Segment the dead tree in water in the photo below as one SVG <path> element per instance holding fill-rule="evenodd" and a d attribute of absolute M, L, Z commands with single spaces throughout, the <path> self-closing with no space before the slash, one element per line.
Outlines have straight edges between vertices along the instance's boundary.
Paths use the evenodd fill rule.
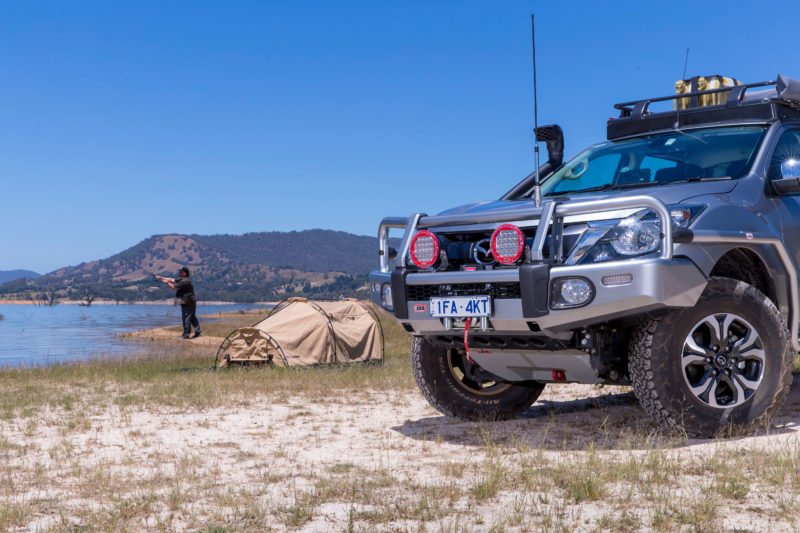
<path fill-rule="evenodd" d="M 56 305 L 58 302 L 56 298 L 56 294 L 54 289 L 50 286 L 48 286 L 43 293 L 39 294 L 36 301 L 37 305 L 47 306 L 51 307 Z"/>
<path fill-rule="evenodd" d="M 86 289 L 85 294 L 82 301 L 78 302 L 79 307 L 80 306 L 87 306 L 85 307 L 91 306 L 92 303 L 95 298 L 90 292 L 89 289 Z"/>

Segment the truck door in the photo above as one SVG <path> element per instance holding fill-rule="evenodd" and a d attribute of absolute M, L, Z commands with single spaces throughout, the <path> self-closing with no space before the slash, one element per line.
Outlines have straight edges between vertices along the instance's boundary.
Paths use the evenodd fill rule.
<path fill-rule="evenodd" d="M 771 181 L 789 177 L 789 175 L 783 175 L 792 172 L 792 166 L 796 173 L 800 168 L 800 127 L 786 130 L 782 132 L 774 148 L 767 167 L 767 179 Z M 800 191 L 794 192 L 785 192 L 776 198 L 780 216 L 784 240 L 789 254 L 794 261 L 796 266 L 800 267 Z M 770 188 L 774 189 L 773 185 L 767 184 Z"/>

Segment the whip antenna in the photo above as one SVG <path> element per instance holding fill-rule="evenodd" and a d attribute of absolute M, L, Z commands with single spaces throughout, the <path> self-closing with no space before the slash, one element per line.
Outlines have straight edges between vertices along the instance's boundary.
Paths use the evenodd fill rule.
<path fill-rule="evenodd" d="M 680 103 L 682 99 L 675 99 L 677 109 L 676 120 L 672 128 L 680 132 L 680 127 L 679 120 L 681 107 Z M 686 75 L 688 63 L 689 50 L 688 46 L 686 50 L 685 58 L 682 80 L 686 80 Z M 690 87 L 689 92 L 693 91 L 692 90 L 690 85 Z"/>
<path fill-rule="evenodd" d="M 687 68 L 688 64 L 689 50 L 691 50 L 687 47 L 686 51 L 684 67 L 683 74 L 683 79 L 687 78 L 686 77 Z"/>
<path fill-rule="evenodd" d="M 539 148 L 538 141 L 536 138 L 536 130 L 538 127 L 538 117 L 536 73 L 535 39 L 534 24 L 534 15 L 531 13 L 531 23 L 533 70 L 534 111 L 534 140 L 535 162 L 534 191 L 534 202 L 536 207 L 541 207 L 541 194 L 539 180 Z"/>

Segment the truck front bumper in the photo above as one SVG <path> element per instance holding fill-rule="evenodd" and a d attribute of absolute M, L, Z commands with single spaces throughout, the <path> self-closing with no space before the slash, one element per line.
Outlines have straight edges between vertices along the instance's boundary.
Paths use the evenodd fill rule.
<path fill-rule="evenodd" d="M 372 302 L 393 314 L 414 335 L 434 335 L 449 332 L 447 321 L 430 316 L 429 299 L 420 296 L 427 294 L 457 294 L 461 287 L 468 287 L 473 291 L 482 285 L 488 293 L 499 294 L 491 288 L 501 284 L 505 289 L 492 301 L 493 311 L 488 323 L 489 331 L 506 334 L 529 334 L 533 331 L 556 333 L 662 308 L 693 307 L 706 287 L 707 279 L 694 263 L 685 258 L 654 258 L 650 259 L 611 262 L 580 266 L 550 266 L 542 264 L 524 266 L 520 269 L 440 272 L 409 272 L 399 269 L 392 272 L 373 271 L 370 275 Z M 581 278 L 590 282 L 594 290 L 594 296 L 583 306 L 553 309 L 551 293 L 553 284 L 563 278 Z M 384 297 L 387 287 L 391 287 L 391 306 Z"/>

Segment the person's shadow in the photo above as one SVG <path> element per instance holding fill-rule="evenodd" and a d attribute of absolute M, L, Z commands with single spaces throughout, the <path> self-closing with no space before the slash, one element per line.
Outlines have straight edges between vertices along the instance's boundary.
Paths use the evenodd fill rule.
<path fill-rule="evenodd" d="M 513 420 L 468 422 L 445 416 L 435 416 L 409 421 L 392 429 L 408 437 L 421 440 L 440 441 L 467 446 L 483 446 L 495 444 L 532 449 L 560 450 L 619 449 L 650 449 L 658 447 L 679 447 L 707 443 L 708 439 L 689 438 L 684 434 L 662 430 L 640 407 L 631 389 L 611 386 L 608 393 L 597 395 L 591 386 L 577 386 L 576 392 L 595 396 L 576 399 L 558 399 L 558 388 L 565 385 L 549 385 L 538 401 L 518 417 Z M 758 430 L 755 435 L 776 434 L 800 431 L 800 375 L 794 375 L 792 387 L 784 407 L 768 426 Z M 727 435 L 727 438 L 740 438 L 740 435 Z M 553 390 L 552 396 L 547 392 L 550 386 Z"/>

